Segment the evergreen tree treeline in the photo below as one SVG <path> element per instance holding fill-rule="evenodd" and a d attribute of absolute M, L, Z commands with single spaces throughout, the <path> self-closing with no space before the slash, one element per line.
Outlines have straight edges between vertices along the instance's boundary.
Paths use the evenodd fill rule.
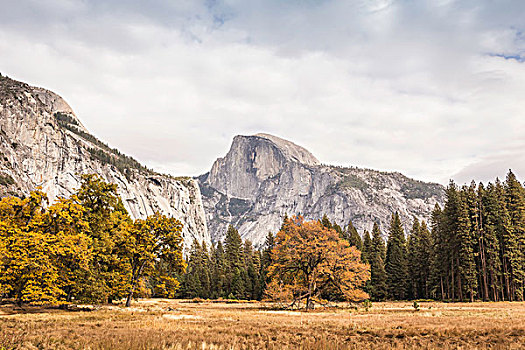
<path fill-rule="evenodd" d="M 219 242 L 216 246 L 207 247 L 206 244 L 194 240 L 188 259 L 188 266 L 187 271 L 183 278 L 183 287 L 181 291 L 182 296 L 188 298 L 212 298 L 261 300 L 266 284 L 267 269 L 271 264 L 271 251 L 273 247 L 274 237 L 269 233 L 262 251 L 254 249 L 250 241 L 243 242 L 237 230 L 231 224 L 227 231 L 224 243 Z"/>
<path fill-rule="evenodd" d="M 427 282 L 428 296 L 439 299 L 466 300 L 479 299 L 489 301 L 523 301 L 525 265 L 525 190 L 510 170 L 503 184 L 498 180 L 487 185 L 473 183 L 469 186 L 457 187 L 452 181 L 446 190 L 446 203 L 443 210 L 436 208 L 432 216 L 432 245 L 431 270 Z"/>
<path fill-rule="evenodd" d="M 370 265 L 371 276 L 364 289 L 375 301 L 388 300 L 427 299 L 449 300 L 524 301 L 525 267 L 525 189 L 510 171 L 503 183 L 497 180 L 493 183 L 458 187 L 452 181 L 446 189 L 446 202 L 442 209 L 437 204 L 431 215 L 430 225 L 415 219 L 406 235 L 398 213 L 392 215 L 385 241 L 377 223 L 373 227 L 372 233 L 364 232 L 362 238 L 350 222 L 344 230 L 325 215 L 318 221 L 322 226 L 334 230 L 351 245 L 362 251 L 361 261 Z M 271 262 L 271 252 L 274 242 L 273 234 L 269 233 L 262 251 L 254 250 L 250 242 L 243 243 L 237 231 L 230 225 L 224 243 L 208 249 L 195 242 L 188 263 L 188 272 L 184 278 L 183 293 L 185 297 L 255 299 L 261 299 L 268 281 L 267 272 Z M 337 295 L 329 295 L 325 292 L 322 296 L 327 299 L 336 299 Z"/>
<path fill-rule="evenodd" d="M 371 279 L 366 287 L 373 300 L 398 299 L 428 299 L 449 300 L 524 301 L 525 267 L 525 189 L 510 170 L 504 183 L 497 181 L 486 185 L 473 183 L 469 186 L 458 187 L 452 180 L 446 190 L 446 202 L 442 209 L 437 204 L 432 213 L 430 226 L 415 219 L 406 238 L 398 214 L 392 215 L 385 254 L 382 236 L 377 225 L 374 225 L 372 239 L 367 231 L 364 232 L 362 259 L 371 265 Z"/>

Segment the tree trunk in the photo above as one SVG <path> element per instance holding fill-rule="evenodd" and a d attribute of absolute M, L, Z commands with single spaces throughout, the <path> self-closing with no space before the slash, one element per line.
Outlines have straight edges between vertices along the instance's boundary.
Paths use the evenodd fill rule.
<path fill-rule="evenodd" d="M 505 289 L 507 293 L 507 300 L 512 301 L 509 279 L 508 275 L 509 273 L 508 271 L 507 260 L 508 259 L 504 258 L 504 269 Z"/>
<path fill-rule="evenodd" d="M 307 295 L 306 304 L 306 311 L 310 310 L 311 304 L 311 295 L 309 294 Z"/>
<path fill-rule="evenodd" d="M 443 278 L 441 275 L 440 279 L 441 293 L 441 300 L 443 301 L 445 298 L 444 291 Z"/>
<path fill-rule="evenodd" d="M 459 262 L 459 258 L 456 258 L 457 265 L 458 269 L 457 278 L 457 284 L 459 300 L 462 301 L 464 300 L 463 293 L 463 288 L 462 277 L 460 273 L 459 272 L 459 266 L 460 266 Z"/>
<path fill-rule="evenodd" d="M 310 309 L 311 305 L 311 299 L 313 291 L 313 283 L 311 275 L 307 277 L 307 281 L 308 289 L 306 300 L 306 311 L 308 311 Z"/>
<path fill-rule="evenodd" d="M 455 285 L 456 281 L 455 274 L 454 268 L 455 269 L 453 262 L 452 261 L 451 276 L 451 284 L 450 282 L 451 288 L 451 292 L 450 296 L 452 300 L 456 299 Z"/>
<path fill-rule="evenodd" d="M 483 235 L 479 242 L 480 256 L 482 268 L 483 298 L 484 301 L 488 301 L 487 300 L 489 296 L 488 283 L 487 269 L 486 256 L 484 243 L 483 239 Z"/>
<path fill-rule="evenodd" d="M 133 295 L 135 287 L 133 283 L 132 285 L 129 292 L 127 297 L 125 306 L 128 307 L 132 306 L 131 305 L 131 302 Z"/>
<path fill-rule="evenodd" d="M 501 287 L 499 291 L 501 295 L 501 301 L 505 301 L 504 282 L 504 278 L 501 274 L 500 276 L 500 283 Z"/>
<path fill-rule="evenodd" d="M 129 294 L 128 294 L 125 306 L 130 308 L 132 298 L 133 296 L 134 290 L 139 280 L 142 275 L 142 272 L 146 263 L 146 261 L 144 261 L 140 266 L 137 273 L 135 269 L 133 270 L 131 284 Z"/>

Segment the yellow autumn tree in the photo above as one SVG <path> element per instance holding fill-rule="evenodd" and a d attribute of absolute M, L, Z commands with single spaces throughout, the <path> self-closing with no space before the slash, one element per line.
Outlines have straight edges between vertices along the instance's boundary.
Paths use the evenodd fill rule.
<path fill-rule="evenodd" d="M 322 292 L 328 289 L 337 290 L 347 301 L 360 301 L 368 298 L 367 294 L 360 289 L 370 277 L 370 266 L 361 262 L 360 253 L 355 247 L 350 247 L 347 241 L 340 238 L 339 233 L 322 225 L 319 221 L 305 221 L 303 217 L 297 216 L 285 220 L 275 239 L 275 245 L 271 253 L 273 263 L 269 268 L 269 276 L 271 280 L 265 291 L 270 298 L 282 302 L 289 301 L 292 307 L 299 306 L 304 302 L 306 309 L 313 309 L 315 301 L 319 299 Z"/>
<path fill-rule="evenodd" d="M 114 184 L 109 184 L 96 175 L 83 175 L 81 186 L 70 198 L 60 198 L 49 207 L 46 194 L 39 190 L 31 192 L 26 198 L 6 197 L 0 200 L 0 298 L 11 298 L 20 305 L 24 303 L 54 304 L 65 302 L 109 302 L 127 297 L 128 306 L 135 292 L 144 295 L 150 294 L 153 287 L 167 297 L 174 297 L 180 285 L 177 277 L 184 272 L 185 264 L 182 254 L 182 224 L 177 220 L 157 213 L 143 220 L 132 220 L 125 209 Z"/>
<path fill-rule="evenodd" d="M 34 191 L 27 198 L 5 197 L 0 202 L 0 241 L 2 241 L 3 253 L 0 257 L 0 289 L 3 293 L 11 295 L 20 306 L 24 302 L 45 303 L 56 303 L 63 292 L 59 287 L 59 272 L 54 259 L 56 253 L 55 238 L 43 229 L 45 220 L 43 207 L 48 198 L 42 191 Z"/>
<path fill-rule="evenodd" d="M 82 288 L 81 279 L 85 274 L 89 273 L 89 269 L 93 256 L 93 250 L 91 246 L 91 240 L 88 236 L 89 226 L 84 217 L 85 208 L 76 202 L 75 197 L 69 199 L 59 198 L 57 202 L 49 207 L 43 216 L 41 231 L 54 237 L 52 241 L 54 262 L 59 274 L 58 285 L 64 293 L 67 302 L 71 301 L 73 296 L 79 294 Z"/>
<path fill-rule="evenodd" d="M 153 273 L 157 262 L 161 262 L 165 265 L 167 272 L 182 274 L 185 268 L 185 263 L 182 254 L 182 224 L 177 220 L 157 213 L 143 220 L 139 219 L 135 220 L 127 241 L 128 257 L 131 270 L 126 306 L 130 306 L 133 295 L 143 278 Z M 178 281 L 169 274 L 163 274 L 155 277 L 162 279 L 164 286 L 166 295 L 174 295 L 174 293 L 179 287 Z"/>
<path fill-rule="evenodd" d="M 92 257 L 88 271 L 80 276 L 78 281 L 79 287 L 75 296 L 78 300 L 88 302 L 111 302 L 125 297 L 129 288 L 129 283 L 131 270 L 127 256 L 128 240 L 133 223 L 122 202 L 117 192 L 117 185 L 105 182 L 100 176 L 94 174 L 86 174 L 81 177 L 81 186 L 72 199 L 84 208 L 84 217 L 88 227 L 88 235 L 91 241 Z"/>

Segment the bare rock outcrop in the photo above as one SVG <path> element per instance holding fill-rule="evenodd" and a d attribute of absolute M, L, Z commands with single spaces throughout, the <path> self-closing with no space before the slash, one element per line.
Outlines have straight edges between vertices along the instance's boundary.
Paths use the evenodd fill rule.
<path fill-rule="evenodd" d="M 435 204 L 443 202 L 444 189 L 441 185 L 417 181 L 406 177 L 399 173 L 391 173 L 365 169 L 336 167 L 322 165 L 310 152 L 299 146 L 275 136 L 264 134 L 258 134 L 251 136 L 236 136 L 227 155 L 216 160 L 210 172 L 198 177 L 199 181 L 209 229 L 214 242 L 222 240 L 229 224 L 233 224 L 239 231 L 243 238 L 251 240 L 255 246 L 262 246 L 268 231 L 277 232 L 285 214 L 292 215 L 301 214 L 308 219 L 319 219 L 326 213 L 330 219 L 342 225 L 347 225 L 350 219 L 359 230 L 370 229 L 373 222 L 379 222 L 382 229 L 387 229 L 391 213 L 399 212 L 406 226 L 410 226 L 413 216 L 427 221 Z"/>
<path fill-rule="evenodd" d="M 112 149 L 89 133 L 74 113 L 70 106 L 58 95 L 50 91 L 0 76 L 0 195 L 23 195 L 40 186 L 48 195 L 51 203 L 58 197 L 67 197 L 80 186 L 80 174 L 94 173 L 98 174 L 107 181 L 118 185 L 118 192 L 122 199 L 127 210 L 133 218 L 143 218 L 157 211 L 180 220 L 184 224 L 183 233 L 185 249 L 189 248 L 194 238 L 202 242 L 210 243 L 199 186 L 195 180 L 190 178 L 174 178 L 170 176 L 158 174 L 146 168 L 132 158 Z"/>

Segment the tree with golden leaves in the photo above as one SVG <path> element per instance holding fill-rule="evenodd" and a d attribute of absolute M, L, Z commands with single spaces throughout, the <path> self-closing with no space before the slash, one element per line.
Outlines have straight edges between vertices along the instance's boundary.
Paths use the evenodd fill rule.
<path fill-rule="evenodd" d="M 158 213 L 156 213 L 144 220 L 140 219 L 135 220 L 128 237 L 127 246 L 127 251 L 129 262 L 131 269 L 129 285 L 129 289 L 126 302 L 126 306 L 130 307 L 133 295 L 137 287 L 144 277 L 151 275 L 155 272 L 156 262 L 160 260 L 166 264 L 171 274 L 163 274 L 160 278 L 165 282 L 169 282 L 164 287 L 170 289 L 165 293 L 172 296 L 179 287 L 179 282 L 172 277 L 173 273 L 180 274 L 184 272 L 186 265 L 183 258 L 182 251 L 182 224 L 176 219 L 167 217 Z"/>
<path fill-rule="evenodd" d="M 11 295 L 20 306 L 23 302 L 40 303 L 58 303 L 63 296 L 70 296 L 77 284 L 78 271 L 87 269 L 91 256 L 89 246 L 90 240 L 84 233 L 87 226 L 83 219 L 83 207 L 69 200 L 61 199 L 45 211 L 44 206 L 47 201 L 47 197 L 42 191 L 33 191 L 27 198 L 7 197 L 0 200 L 0 294 Z"/>
<path fill-rule="evenodd" d="M 88 235 L 91 241 L 90 247 L 93 255 L 88 271 L 77 280 L 79 285 L 78 292 L 73 296 L 79 301 L 93 303 L 111 302 L 126 297 L 128 293 L 131 269 L 127 257 L 128 240 L 133 222 L 126 210 L 117 191 L 117 185 L 109 183 L 96 174 L 83 174 L 81 178 L 81 185 L 72 199 L 84 208 L 84 217 L 88 225 Z"/>
<path fill-rule="evenodd" d="M 370 266 L 361 262 L 360 252 L 354 247 L 350 247 L 348 242 L 340 237 L 339 233 L 334 230 L 324 226 L 318 221 L 305 221 L 303 217 L 297 216 L 285 220 L 281 229 L 277 234 L 275 240 L 275 245 L 271 253 L 273 262 L 269 269 L 269 276 L 271 280 L 266 290 L 266 294 L 275 300 L 291 302 L 291 307 L 298 306 L 304 302 L 307 310 L 313 309 L 315 302 L 323 291 L 329 288 L 338 291 L 347 301 L 360 301 L 368 298 L 367 294 L 360 289 L 370 277 Z"/>
<path fill-rule="evenodd" d="M 71 199 L 59 198 L 56 202 L 47 209 L 43 215 L 41 230 L 52 237 L 53 257 L 54 264 L 58 270 L 59 276 L 59 281 L 58 285 L 62 290 L 66 298 L 66 302 L 71 302 L 74 295 L 78 294 L 82 288 L 81 277 L 89 272 L 90 264 L 93 257 L 93 252 L 90 239 L 87 234 L 89 227 L 84 218 L 85 208 Z"/>

